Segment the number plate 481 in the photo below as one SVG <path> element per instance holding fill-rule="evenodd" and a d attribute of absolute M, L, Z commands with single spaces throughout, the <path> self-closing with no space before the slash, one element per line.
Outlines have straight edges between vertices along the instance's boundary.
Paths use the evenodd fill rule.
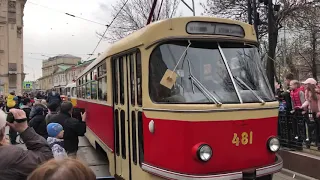
<path fill-rule="evenodd" d="M 234 146 L 239 146 L 241 142 L 242 145 L 252 144 L 253 134 L 253 133 L 251 130 L 249 133 L 245 132 L 242 132 L 240 136 L 240 138 L 237 133 L 234 133 L 233 139 L 232 140 L 232 144 L 236 145 Z"/>

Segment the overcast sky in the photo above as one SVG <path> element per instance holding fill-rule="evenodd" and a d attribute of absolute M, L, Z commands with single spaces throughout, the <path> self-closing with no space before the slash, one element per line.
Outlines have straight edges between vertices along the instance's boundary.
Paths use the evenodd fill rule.
<path fill-rule="evenodd" d="M 24 63 L 25 73 L 27 73 L 25 80 L 34 80 L 39 78 L 42 74 L 41 68 L 43 59 L 60 54 L 70 54 L 81 57 L 85 60 L 89 57 L 85 54 L 91 53 L 100 39 L 96 36 L 96 31 L 100 32 L 105 30 L 105 27 L 103 26 L 65 15 L 63 11 L 84 18 L 99 22 L 103 24 L 107 24 L 111 21 L 110 12 L 106 12 L 101 9 L 101 4 L 111 7 L 118 0 L 53 0 L 28 0 L 25 7 L 24 12 Z M 191 16 L 192 12 L 185 7 L 183 3 L 180 2 L 179 9 L 183 16 Z M 96 53 L 105 51 L 109 44 L 103 40 L 96 52 Z M 203 0 L 195 0 L 196 4 L 196 14 L 199 15 L 204 11 L 199 4 Z M 191 4 L 191 0 L 184 0 L 190 4 Z M 49 7 L 49 9 L 44 7 Z"/>

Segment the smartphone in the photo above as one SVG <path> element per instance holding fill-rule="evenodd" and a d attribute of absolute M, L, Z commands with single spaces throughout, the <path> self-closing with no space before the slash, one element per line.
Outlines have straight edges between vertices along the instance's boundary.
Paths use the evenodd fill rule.
<path fill-rule="evenodd" d="M 85 109 L 83 108 L 73 108 L 72 115 L 72 117 L 79 120 L 80 121 L 82 121 L 81 113 L 84 113 L 85 111 Z"/>

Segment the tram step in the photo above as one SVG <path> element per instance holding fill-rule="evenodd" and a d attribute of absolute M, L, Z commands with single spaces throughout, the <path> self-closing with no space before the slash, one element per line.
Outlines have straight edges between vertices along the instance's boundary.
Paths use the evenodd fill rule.
<path fill-rule="evenodd" d="M 283 168 L 292 171 L 296 172 L 300 174 L 303 174 L 316 179 L 320 179 L 319 166 L 320 168 L 320 157 L 310 154 L 303 152 L 294 151 L 280 150 L 279 153 L 283 160 L 284 161 Z"/>

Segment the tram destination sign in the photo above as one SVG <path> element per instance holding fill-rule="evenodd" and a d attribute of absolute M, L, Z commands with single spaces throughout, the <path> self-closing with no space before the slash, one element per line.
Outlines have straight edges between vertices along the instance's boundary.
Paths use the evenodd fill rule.
<path fill-rule="evenodd" d="M 186 27 L 187 33 L 191 34 L 195 34 L 214 35 L 223 35 L 240 37 L 244 37 L 245 35 L 245 33 L 243 29 L 240 25 L 234 24 L 219 23 L 211 22 L 189 22 Z"/>

